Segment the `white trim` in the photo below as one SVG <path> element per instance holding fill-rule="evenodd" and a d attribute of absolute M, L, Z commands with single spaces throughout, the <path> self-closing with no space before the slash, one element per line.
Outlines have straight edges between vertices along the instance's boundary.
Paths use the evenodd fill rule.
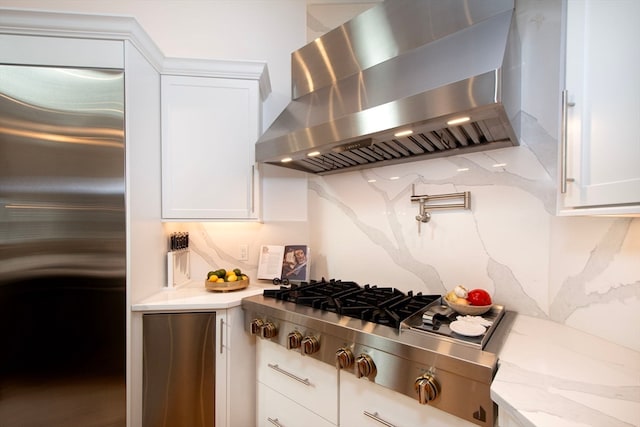
<path fill-rule="evenodd" d="M 201 76 L 253 80 L 257 80 L 259 84 L 261 99 L 265 100 L 271 92 L 271 87 L 267 64 L 261 61 L 246 61 L 176 58 L 167 58 L 139 24 L 134 17 L 129 16 L 57 12 L 4 8 L 0 8 L 0 34 L 41 36 L 71 38 L 113 40 L 127 40 L 132 43 L 157 71 L 163 74 Z"/>
<path fill-rule="evenodd" d="M 267 65 L 266 63 L 261 61 L 219 60 L 210 59 L 176 58 L 172 57 L 164 59 L 162 71 L 162 75 L 178 75 L 206 77 L 227 78 L 249 80 L 257 80 L 259 84 L 261 100 L 264 100 L 271 92 L 271 88 Z"/>
<path fill-rule="evenodd" d="M 161 69 L 164 55 L 153 41 L 133 17 L 124 16 L 50 12 L 29 10 L 0 8 L 0 34 L 30 35 L 73 38 L 115 40 L 129 40 L 157 70 Z"/>

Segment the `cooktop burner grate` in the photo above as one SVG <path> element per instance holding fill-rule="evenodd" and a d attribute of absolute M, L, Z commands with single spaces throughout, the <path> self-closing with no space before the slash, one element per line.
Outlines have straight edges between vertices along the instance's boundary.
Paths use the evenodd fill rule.
<path fill-rule="evenodd" d="M 402 321 L 440 298 L 440 295 L 424 295 L 411 292 L 406 293 L 390 287 L 381 287 L 366 285 L 362 287 L 355 282 L 335 280 L 325 281 L 324 279 L 320 281 L 303 282 L 299 285 L 295 284 L 280 287 L 280 289 L 264 290 L 264 296 L 311 307 L 392 327 L 398 329 Z"/>

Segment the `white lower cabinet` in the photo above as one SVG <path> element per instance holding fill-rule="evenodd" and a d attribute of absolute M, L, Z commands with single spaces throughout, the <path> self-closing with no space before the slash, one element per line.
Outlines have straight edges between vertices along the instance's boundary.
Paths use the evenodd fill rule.
<path fill-rule="evenodd" d="M 281 426 L 337 425 L 337 372 L 335 367 L 318 361 L 310 357 L 303 356 L 299 351 L 288 350 L 268 340 L 258 339 L 256 343 L 257 357 L 258 401 L 258 425 L 264 425 L 269 419 L 273 420 L 278 419 Z M 294 417 L 293 413 L 305 413 L 304 418 Z M 317 424 L 310 423 L 307 419 L 319 419 Z M 284 419 L 294 421 L 293 423 L 285 423 Z M 296 403 L 295 410 L 292 405 L 292 401 Z"/>
<path fill-rule="evenodd" d="M 306 427 L 333 427 L 335 425 L 301 405 L 283 395 L 276 390 L 269 387 L 261 383 L 258 383 L 258 391 L 257 412 L 258 414 L 257 427 L 295 427 L 303 425 Z"/>
<path fill-rule="evenodd" d="M 476 425 L 469 422 L 427 405 L 420 405 L 417 400 L 380 386 L 365 379 L 359 379 L 349 373 L 340 373 L 340 427 L 379 427 L 384 426 L 407 427 L 471 427 Z"/>
<path fill-rule="evenodd" d="M 474 424 L 428 405 L 420 405 L 417 400 L 380 386 L 365 379 L 360 379 L 351 373 L 343 371 L 338 372 L 336 367 L 302 355 L 299 351 L 287 349 L 273 342 L 262 339 L 256 339 L 257 360 L 257 426 L 282 427 L 327 427 L 331 426 L 350 427 L 379 427 L 383 426 L 410 427 L 474 427 Z"/>
<path fill-rule="evenodd" d="M 254 359 L 255 349 L 255 339 L 244 332 L 244 314 L 242 308 L 238 306 L 222 310 L 217 310 L 216 341 L 216 426 L 229 427 L 248 427 L 254 425 L 255 415 L 255 395 L 252 390 L 256 376 Z"/>

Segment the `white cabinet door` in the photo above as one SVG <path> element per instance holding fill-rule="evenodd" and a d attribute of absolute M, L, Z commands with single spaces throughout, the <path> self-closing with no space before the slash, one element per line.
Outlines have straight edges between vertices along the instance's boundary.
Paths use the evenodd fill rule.
<path fill-rule="evenodd" d="M 257 219 L 257 195 L 255 191 L 257 179 L 254 163 L 254 145 L 259 133 L 260 101 L 258 82 L 253 80 L 162 75 L 162 157 L 163 219 Z"/>
<path fill-rule="evenodd" d="M 382 387 L 365 379 L 358 379 L 352 374 L 340 372 L 340 427 L 378 427 L 388 425 L 399 427 L 472 427 L 474 424 L 427 405 L 420 405 L 417 400 Z"/>
<path fill-rule="evenodd" d="M 559 209 L 561 213 L 610 214 L 640 213 L 640 135 L 636 126 L 640 121 L 640 54 L 640 26 L 636 25 L 640 13 L 640 3 L 636 0 L 567 0 L 566 31 L 565 97 L 567 105 L 562 107 L 566 112 L 566 132 L 562 131 L 561 139 L 565 139 L 561 148 L 561 168 L 566 165 L 566 176 L 561 173 L 561 181 L 566 181 L 566 192 L 561 195 Z M 562 159 L 562 153 L 566 148 L 566 159 Z"/>
<path fill-rule="evenodd" d="M 278 391 L 283 395 L 324 418 L 332 423 L 337 425 L 337 372 L 335 367 L 306 356 L 302 356 L 300 352 L 295 350 L 288 350 L 269 340 L 257 339 L 257 375 L 258 381 Z M 286 411 L 286 407 L 281 410 Z"/>
<path fill-rule="evenodd" d="M 229 367 L 229 352 L 224 350 L 228 347 L 230 339 L 230 329 L 228 326 L 228 321 L 227 310 L 216 310 L 216 323 L 212 332 L 215 336 L 215 350 L 214 348 L 215 359 L 215 426 L 229 426 L 229 416 L 228 412 L 229 406 L 229 392 L 228 383 L 230 374 Z"/>
<path fill-rule="evenodd" d="M 219 332 L 222 338 L 221 343 L 217 350 L 218 357 L 226 363 L 225 379 L 221 379 L 221 387 L 225 387 L 224 398 L 218 393 L 216 399 L 220 398 L 218 410 L 222 412 L 222 400 L 226 400 L 226 424 L 220 423 L 215 425 L 231 427 L 241 426 L 252 427 L 255 423 L 256 415 L 256 389 L 255 339 L 244 330 L 244 313 L 239 305 L 220 312 L 226 312 L 226 317 L 218 316 L 222 321 L 218 324 Z M 221 368 L 217 375 L 223 373 Z"/>

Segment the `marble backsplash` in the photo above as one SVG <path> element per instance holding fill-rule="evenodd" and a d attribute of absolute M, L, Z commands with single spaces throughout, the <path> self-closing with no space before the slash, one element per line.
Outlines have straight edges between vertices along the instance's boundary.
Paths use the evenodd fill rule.
<path fill-rule="evenodd" d="M 314 277 L 339 277 L 360 282 L 430 293 L 444 293 L 458 284 L 471 288 L 481 287 L 489 290 L 495 301 L 517 312 L 566 324 L 640 351 L 640 235 L 640 219 L 624 218 L 560 217 L 554 214 L 555 183 L 527 144 L 528 133 L 523 133 L 521 146 L 466 156 L 438 159 L 333 176 L 311 178 L 309 182 L 309 207 L 310 239 L 314 252 L 312 271 Z M 419 233 L 416 219 L 418 204 L 410 201 L 413 184 L 417 194 L 433 195 L 469 191 L 471 195 L 471 210 L 433 211 L 430 222 L 421 224 Z"/>

